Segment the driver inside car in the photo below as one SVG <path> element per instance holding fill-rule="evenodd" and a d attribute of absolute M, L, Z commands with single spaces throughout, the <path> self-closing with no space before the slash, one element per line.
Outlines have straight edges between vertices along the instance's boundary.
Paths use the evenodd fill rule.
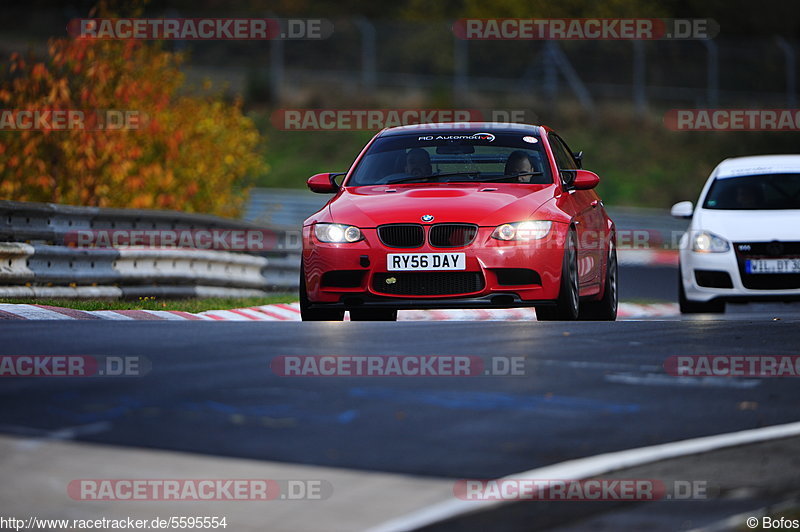
<path fill-rule="evenodd" d="M 532 165 L 527 153 L 521 150 L 516 150 L 509 155 L 505 166 L 504 174 L 511 176 L 518 176 L 518 181 L 522 183 L 530 183 L 532 177 L 530 174 L 533 170 Z"/>
<path fill-rule="evenodd" d="M 412 176 L 428 176 L 432 174 L 432 167 L 430 157 L 427 151 L 421 148 L 413 148 L 406 154 L 405 172 Z"/>

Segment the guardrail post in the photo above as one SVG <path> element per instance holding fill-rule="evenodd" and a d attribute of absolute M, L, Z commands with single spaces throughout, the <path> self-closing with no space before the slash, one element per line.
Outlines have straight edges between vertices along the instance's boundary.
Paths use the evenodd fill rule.
<path fill-rule="evenodd" d="M 558 68 L 580 103 L 584 110 L 590 113 L 594 112 L 594 102 L 590 93 L 564 52 L 560 46 L 554 41 L 547 41 L 546 45 L 553 64 Z"/>
<path fill-rule="evenodd" d="M 558 74 L 555 59 L 552 52 L 552 43 L 548 41 L 544 44 L 543 61 L 543 91 L 547 100 L 554 103 L 558 90 Z"/>
<path fill-rule="evenodd" d="M 365 17 L 357 16 L 354 21 L 362 36 L 361 51 L 362 82 L 364 90 L 374 90 L 376 83 L 376 32 L 374 24 Z"/>
<path fill-rule="evenodd" d="M 638 116 L 643 117 L 647 111 L 646 78 L 646 57 L 643 43 L 638 40 L 632 40 L 633 50 L 633 93 L 635 112 Z"/>
<path fill-rule="evenodd" d="M 781 49 L 785 57 L 786 81 L 786 102 L 787 108 L 794 109 L 797 107 L 796 67 L 796 52 L 789 42 L 784 38 L 779 35 L 776 39 L 777 44 Z"/>
<path fill-rule="evenodd" d="M 707 105 L 711 108 L 716 108 L 719 104 L 719 55 L 718 46 L 712 39 L 708 39 L 701 42 L 706 46 L 708 52 L 707 69 Z"/>
<path fill-rule="evenodd" d="M 272 99 L 275 104 L 280 104 L 282 101 L 282 92 L 284 81 L 284 43 L 281 38 L 277 38 L 270 41 L 270 84 Z"/>
<path fill-rule="evenodd" d="M 454 36 L 454 99 L 457 103 L 461 103 L 465 101 L 468 90 L 468 44 L 466 40 Z"/>

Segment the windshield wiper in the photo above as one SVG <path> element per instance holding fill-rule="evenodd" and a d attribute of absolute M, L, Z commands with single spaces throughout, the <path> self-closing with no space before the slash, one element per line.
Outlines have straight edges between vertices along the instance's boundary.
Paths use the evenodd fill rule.
<path fill-rule="evenodd" d="M 450 180 L 447 182 L 499 182 L 509 180 L 517 179 L 522 176 L 539 176 L 543 175 L 543 172 L 524 172 L 519 174 L 511 175 L 506 175 L 498 177 L 488 178 L 490 177 L 485 178 L 470 180 Z M 479 175 L 478 173 L 475 174 Z"/>
<path fill-rule="evenodd" d="M 428 180 L 441 177 L 458 176 L 468 176 L 472 175 L 476 176 L 479 175 L 479 172 L 452 172 L 450 173 L 436 174 L 425 176 L 411 176 L 390 181 L 385 184 L 394 184 L 407 182 L 411 182 L 419 180 Z"/>

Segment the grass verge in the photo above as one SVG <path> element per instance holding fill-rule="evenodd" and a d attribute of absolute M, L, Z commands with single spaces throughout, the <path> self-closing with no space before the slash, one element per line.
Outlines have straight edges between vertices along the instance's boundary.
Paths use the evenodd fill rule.
<path fill-rule="evenodd" d="M 266 305 L 280 303 L 290 303 L 297 300 L 297 295 L 293 293 L 281 293 L 262 298 L 212 298 L 189 300 L 172 300 L 147 297 L 136 300 L 104 300 L 40 299 L 0 298 L 0 303 L 9 304 L 34 304 L 68 308 L 86 311 L 109 310 L 157 310 L 180 311 L 195 313 L 210 310 L 221 310 Z"/>

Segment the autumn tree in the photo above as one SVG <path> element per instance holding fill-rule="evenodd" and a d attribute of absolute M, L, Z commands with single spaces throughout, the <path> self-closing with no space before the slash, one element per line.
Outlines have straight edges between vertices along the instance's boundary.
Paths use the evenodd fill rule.
<path fill-rule="evenodd" d="M 62 38 L 50 40 L 46 57 L 38 58 L 15 53 L 0 74 L 0 109 L 8 111 L 56 109 L 70 109 L 102 113 L 108 110 L 135 111 L 141 119 L 138 129 L 98 130 L 90 120 L 81 128 L 61 130 L 12 130 L 0 128 L 0 199 L 52 202 L 94 206 L 171 209 L 231 216 L 239 214 L 250 178 L 265 170 L 259 151 L 262 141 L 252 121 L 243 114 L 240 100 L 229 104 L 218 94 L 208 97 L 209 87 L 193 96 L 184 85 L 180 56 L 152 42 Z"/>

